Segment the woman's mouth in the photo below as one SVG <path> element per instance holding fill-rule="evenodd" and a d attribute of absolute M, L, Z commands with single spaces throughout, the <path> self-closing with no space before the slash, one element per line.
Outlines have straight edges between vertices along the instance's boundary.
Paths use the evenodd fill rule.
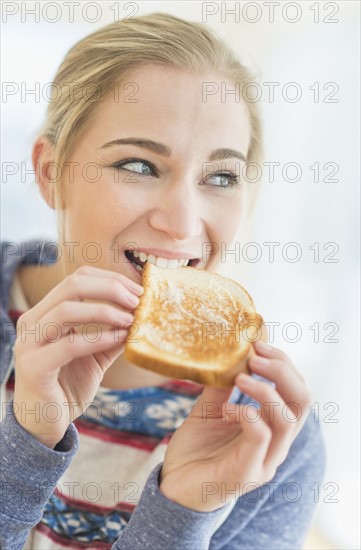
<path fill-rule="evenodd" d="M 142 272 L 144 266 L 147 261 L 159 267 L 171 269 L 176 269 L 179 267 L 189 266 L 194 267 L 201 261 L 197 258 L 191 259 L 172 259 L 154 256 L 155 255 L 149 254 L 149 255 L 143 252 L 138 252 L 135 250 L 125 250 L 124 253 L 129 262 L 138 270 L 136 271 Z"/>

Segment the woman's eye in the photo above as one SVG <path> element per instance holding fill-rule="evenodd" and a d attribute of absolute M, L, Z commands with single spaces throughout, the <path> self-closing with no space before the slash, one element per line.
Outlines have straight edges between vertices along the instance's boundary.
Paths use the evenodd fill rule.
<path fill-rule="evenodd" d="M 232 173 L 222 173 L 218 174 L 214 174 L 208 178 L 208 181 L 212 181 L 212 180 L 216 183 L 210 184 L 214 186 L 214 187 L 227 188 L 233 187 L 235 185 L 239 183 L 239 180 L 237 175 Z"/>
<path fill-rule="evenodd" d="M 155 172 L 151 164 L 145 161 L 128 159 L 124 161 L 115 163 L 113 167 L 118 169 L 122 169 L 142 175 L 154 175 Z"/>

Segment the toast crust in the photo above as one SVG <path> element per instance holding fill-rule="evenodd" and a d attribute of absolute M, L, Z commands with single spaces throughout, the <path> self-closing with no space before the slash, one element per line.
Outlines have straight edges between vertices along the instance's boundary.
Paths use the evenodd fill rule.
<path fill-rule="evenodd" d="M 242 286 L 234 281 L 218 274 L 186 266 L 178 269 L 167 269 L 159 268 L 147 262 L 143 270 L 143 282 L 144 292 L 140 298 L 140 302 L 134 313 L 134 320 L 125 343 L 124 358 L 138 366 L 168 377 L 191 380 L 200 384 L 222 387 L 233 386 L 235 376 L 241 372 L 249 372 L 247 365 L 248 358 L 255 353 L 251 342 L 261 339 L 267 339 L 262 317 L 256 311 L 252 298 Z"/>

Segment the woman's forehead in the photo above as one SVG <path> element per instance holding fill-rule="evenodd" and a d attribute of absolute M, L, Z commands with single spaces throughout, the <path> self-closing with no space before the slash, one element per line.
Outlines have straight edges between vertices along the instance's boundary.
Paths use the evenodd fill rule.
<path fill-rule="evenodd" d="M 149 139 L 171 141 L 197 139 L 219 147 L 241 146 L 244 150 L 248 149 L 250 134 L 250 124 L 247 106 L 241 98 L 238 102 L 236 93 L 231 93 L 232 83 L 225 81 L 221 76 L 210 73 L 202 75 L 188 73 L 168 67 L 146 66 L 128 74 L 126 81 L 119 82 L 104 101 L 100 103 L 96 110 L 93 128 L 94 132 L 104 133 L 104 139 L 118 139 L 119 132 L 139 136 L 147 135 Z M 229 94 L 225 96 L 223 88 L 226 84 Z"/>
<path fill-rule="evenodd" d="M 210 71 L 199 73 L 186 71 L 179 68 L 161 65 L 148 64 L 138 68 L 131 72 L 127 72 L 126 76 L 113 83 L 109 95 L 109 100 L 118 103 L 130 104 L 152 102 L 162 102 L 166 99 L 168 103 L 175 103 L 180 107 L 191 102 L 200 107 L 208 105 L 221 107 L 227 105 L 241 106 L 246 104 L 243 100 L 241 88 L 238 83 L 231 82 L 226 76 Z"/>

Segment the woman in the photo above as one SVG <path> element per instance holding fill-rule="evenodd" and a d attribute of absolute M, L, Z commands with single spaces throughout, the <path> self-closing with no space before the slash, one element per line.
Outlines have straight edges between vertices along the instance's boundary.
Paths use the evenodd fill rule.
<path fill-rule="evenodd" d="M 47 120 L 33 148 L 33 161 L 42 198 L 59 214 L 59 241 L 54 252 L 51 244 L 30 241 L 19 247 L 3 242 L 4 289 L 1 314 L 6 333 L 2 362 L 6 366 L 2 381 L 7 386 L 7 410 L 1 426 L 4 499 L 2 503 L 1 545 L 8 549 L 31 548 L 224 548 L 299 548 L 303 543 L 314 509 L 310 486 L 322 480 L 325 452 L 318 427 L 309 414 L 310 396 L 303 379 L 283 351 L 259 342 L 255 344 L 256 357 L 248 363 L 255 376 L 238 376 L 233 391 L 168 379 L 127 363 L 122 357 L 127 331 L 142 292 L 141 273 L 124 251 L 136 247 L 142 260 L 193 260 L 197 269 L 215 270 L 221 259 L 221 242 L 230 246 L 239 226 L 254 202 L 256 189 L 243 178 L 245 163 L 261 161 L 261 130 L 256 105 L 230 89 L 242 90 L 253 77 L 207 27 L 160 13 L 108 25 L 77 43 L 67 54 L 55 78 L 53 101 L 49 104 Z"/>

